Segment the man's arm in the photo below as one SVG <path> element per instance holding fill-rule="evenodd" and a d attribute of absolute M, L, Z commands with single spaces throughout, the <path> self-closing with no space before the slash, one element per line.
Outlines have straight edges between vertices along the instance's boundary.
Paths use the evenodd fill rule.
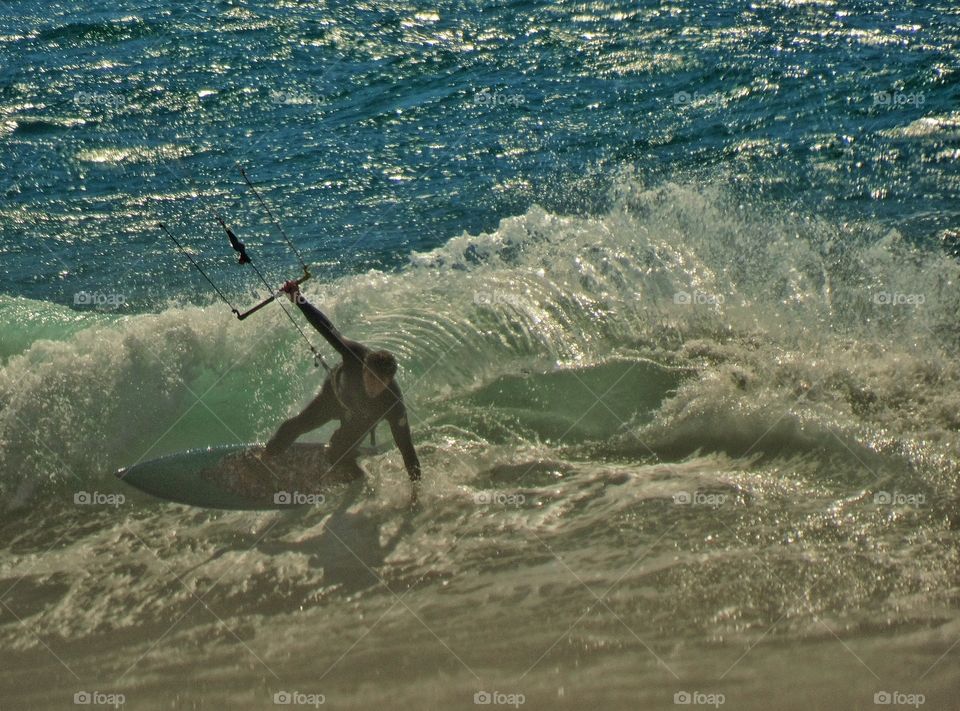
<path fill-rule="evenodd" d="M 394 440 L 401 453 L 410 480 L 415 482 L 421 480 L 421 470 L 420 463 L 413 444 L 406 412 L 401 402 L 394 407 L 399 412 L 388 420 Z"/>
<path fill-rule="evenodd" d="M 326 315 L 310 303 L 300 292 L 296 282 L 287 282 L 283 288 L 293 302 L 297 304 L 299 308 L 309 322 L 342 357 L 354 356 L 356 343 L 342 336 Z"/>

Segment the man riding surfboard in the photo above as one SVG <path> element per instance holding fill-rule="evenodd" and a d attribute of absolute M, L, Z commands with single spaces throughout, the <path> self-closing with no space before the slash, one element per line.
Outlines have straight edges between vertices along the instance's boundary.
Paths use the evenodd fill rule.
<path fill-rule="evenodd" d="M 287 281 L 282 289 L 312 325 L 342 357 L 342 361 L 330 371 L 318 395 L 300 414 L 284 422 L 267 444 L 265 452 L 269 457 L 281 453 L 302 435 L 332 420 L 339 420 L 340 426 L 330 438 L 326 452 L 329 465 L 356 467 L 357 449 L 367 434 L 382 420 L 387 420 L 411 481 L 418 481 L 421 476 L 420 464 L 412 442 L 408 419 L 401 391 L 396 381 L 397 361 L 389 351 L 375 350 L 343 336 L 326 316 L 303 296 L 296 281 Z"/>

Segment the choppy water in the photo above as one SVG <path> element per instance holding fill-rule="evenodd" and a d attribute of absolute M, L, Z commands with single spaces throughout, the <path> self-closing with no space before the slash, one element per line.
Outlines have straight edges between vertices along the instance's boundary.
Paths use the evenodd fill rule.
<path fill-rule="evenodd" d="M 954 709 L 957 689 L 959 399 L 957 11 L 950 7 L 853 3 L 601 3 L 371 4 L 219 3 L 166 6 L 7 2 L 0 23 L 0 445 L 0 708 L 74 708 L 75 693 L 136 708 L 273 708 L 277 693 L 338 708 L 399 707 L 474 708 L 477 692 L 528 708 L 673 708 L 684 696 L 729 708 L 873 708 L 878 692 L 903 705 Z M 426 479 L 416 508 L 397 452 L 366 460 L 367 484 L 333 492 L 326 505 L 293 512 L 215 512 L 156 502 L 114 482 L 115 468 L 187 447 L 263 439 L 320 386 L 304 345 L 279 308 L 238 323 L 154 226 L 165 220 L 239 305 L 262 293 L 252 273 L 235 265 L 208 211 L 225 211 L 271 280 L 296 274 L 297 263 L 244 187 L 235 162 L 242 161 L 317 272 L 306 292 L 351 336 L 396 351 Z M 120 504 L 82 505 L 85 496 Z"/>

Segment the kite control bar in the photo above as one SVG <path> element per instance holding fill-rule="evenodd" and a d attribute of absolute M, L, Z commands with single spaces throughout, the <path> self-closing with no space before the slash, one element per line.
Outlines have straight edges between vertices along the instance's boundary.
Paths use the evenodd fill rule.
<path fill-rule="evenodd" d="M 280 292 L 278 291 L 251 308 L 241 313 L 236 313 L 236 315 L 239 320 L 243 320 L 271 303 L 278 298 Z M 298 286 L 309 280 L 312 275 L 306 270 L 303 275 L 294 281 Z"/>

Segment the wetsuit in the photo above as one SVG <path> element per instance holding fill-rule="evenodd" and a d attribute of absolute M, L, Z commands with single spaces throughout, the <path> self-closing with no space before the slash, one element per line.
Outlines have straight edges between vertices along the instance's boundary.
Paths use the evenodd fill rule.
<path fill-rule="evenodd" d="M 284 423 L 267 445 L 268 454 L 279 454 L 303 434 L 317 428 L 332 420 L 340 420 L 340 427 L 333 433 L 327 446 L 327 458 L 332 466 L 341 465 L 356 466 L 357 449 L 373 427 L 381 420 L 387 421 L 410 478 L 415 481 L 421 478 L 420 464 L 412 442 L 409 425 L 401 391 L 395 377 L 375 399 L 368 396 L 363 383 L 364 358 L 372 350 L 362 344 L 342 336 L 326 316 L 298 293 L 295 300 L 305 317 L 342 357 L 342 362 L 332 369 L 315 399 L 298 415 Z"/>

